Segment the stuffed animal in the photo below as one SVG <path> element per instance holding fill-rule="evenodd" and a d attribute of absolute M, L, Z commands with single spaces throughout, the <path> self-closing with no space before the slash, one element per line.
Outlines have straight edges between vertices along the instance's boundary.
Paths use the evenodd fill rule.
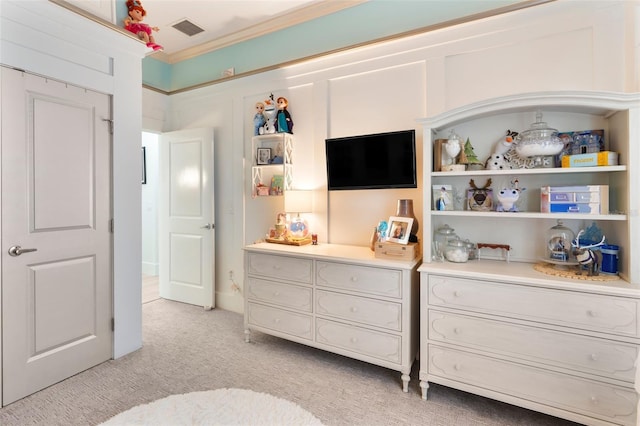
<path fill-rule="evenodd" d="M 491 170 L 509 169 L 513 168 L 512 166 L 505 156 L 513 147 L 513 142 L 518 133 L 510 130 L 507 130 L 505 137 L 497 142 L 495 147 L 492 153 L 486 161 L 485 164 L 485 168 Z"/>
<path fill-rule="evenodd" d="M 518 201 L 520 195 L 520 191 L 516 189 L 512 188 L 502 188 L 496 195 L 498 201 L 498 205 L 495 211 L 502 212 L 517 212 L 518 210 L 515 203 Z"/>
<path fill-rule="evenodd" d="M 510 164 L 505 159 L 504 155 L 500 154 L 496 154 L 494 153 L 488 158 L 485 164 L 485 169 L 491 170 L 495 170 L 510 169 L 512 168 Z"/>
<path fill-rule="evenodd" d="M 127 0 L 126 4 L 128 9 L 128 17 L 124 19 L 124 28 L 129 31 L 135 34 L 146 43 L 147 47 L 151 47 L 154 51 L 163 50 L 162 46 L 155 43 L 155 40 L 152 34 L 153 31 L 159 31 L 159 27 L 152 27 L 142 22 L 146 14 L 146 12 L 140 0 Z"/>
<path fill-rule="evenodd" d="M 264 101 L 264 113 L 265 123 L 263 127 L 259 129 L 260 134 L 271 134 L 276 133 L 275 123 L 276 117 L 276 106 L 274 100 L 274 95 L 270 94 L 269 98 Z"/>
<path fill-rule="evenodd" d="M 292 133 L 293 123 L 291 116 L 287 109 L 288 105 L 288 100 L 282 96 L 277 99 L 277 106 L 278 110 L 275 121 L 275 128 L 278 133 Z"/>

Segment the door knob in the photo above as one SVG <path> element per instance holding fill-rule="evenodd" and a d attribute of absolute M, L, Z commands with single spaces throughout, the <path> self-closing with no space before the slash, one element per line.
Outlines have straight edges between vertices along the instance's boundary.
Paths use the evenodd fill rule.
<path fill-rule="evenodd" d="M 206 229 L 213 229 L 215 225 L 208 223 L 207 224 L 201 227 L 201 228 Z"/>
<path fill-rule="evenodd" d="M 8 251 L 9 255 L 14 257 L 19 256 L 24 253 L 37 251 L 37 249 L 35 248 L 31 248 L 25 249 L 20 246 L 12 246 Z"/>

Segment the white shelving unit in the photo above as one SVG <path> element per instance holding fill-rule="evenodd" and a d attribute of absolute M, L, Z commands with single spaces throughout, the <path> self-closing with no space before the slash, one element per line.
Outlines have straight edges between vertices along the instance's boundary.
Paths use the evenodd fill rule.
<path fill-rule="evenodd" d="M 425 243 L 423 263 L 420 268 L 420 383 L 424 400 L 430 383 L 441 384 L 589 425 L 636 425 L 638 396 L 635 390 L 636 363 L 640 356 L 640 245 L 640 95 L 591 92 L 554 92 L 526 94 L 489 100 L 420 121 L 424 128 L 424 207 L 423 220 L 427 236 L 446 223 L 460 236 L 480 243 L 507 244 L 511 247 L 510 262 L 489 258 L 491 253 L 482 253 L 481 260 L 458 263 L 432 261 L 432 247 Z M 470 139 L 478 158 L 486 159 L 507 129 L 519 131 L 528 129 L 537 109 L 542 109 L 547 124 L 561 131 L 604 129 L 607 149 L 618 152 L 620 165 L 608 167 L 487 170 L 456 172 L 433 172 L 431 147 L 436 139 L 446 138 L 452 128 L 465 140 Z M 576 232 L 596 223 L 606 236 L 608 243 L 620 246 L 619 277 L 604 281 L 577 279 L 538 272 L 534 267 L 545 254 L 546 232 L 559 219 Z M 461 193 L 468 188 L 472 178 L 480 188 L 491 177 L 494 191 L 517 177 L 525 196 L 519 212 L 471 211 L 462 210 L 444 211 L 433 211 L 432 185 L 451 185 Z M 540 213 L 540 186 L 610 185 L 609 215 Z"/>
<path fill-rule="evenodd" d="M 260 185 L 270 186 L 273 176 L 279 175 L 283 176 L 283 191 L 291 189 L 293 181 L 293 135 L 288 133 L 275 133 L 256 136 L 252 137 L 252 194 L 253 198 L 257 196 L 257 187 Z M 282 161 L 276 164 L 272 163 L 268 164 L 258 164 L 257 152 L 259 148 L 268 148 L 271 152 L 271 162 L 277 154 Z"/>
<path fill-rule="evenodd" d="M 434 139 L 446 138 L 452 128 L 465 140 L 468 136 L 479 159 L 487 158 L 498 140 L 502 138 L 507 129 L 525 131 L 535 119 L 535 111 L 540 108 L 548 125 L 562 131 L 604 129 L 607 149 L 619 152 L 619 166 L 601 167 L 521 169 L 424 173 L 424 228 L 429 236 L 444 223 L 450 225 L 459 236 L 475 242 L 508 244 L 512 247 L 511 260 L 534 263 L 544 255 L 544 233 L 560 219 L 576 232 L 589 226 L 595 221 L 607 237 L 608 244 L 620 245 L 620 277 L 629 282 L 640 283 L 640 263 L 630 261 L 640 253 L 640 239 L 631 237 L 640 234 L 640 146 L 639 99 L 638 95 L 595 92 L 552 92 L 527 94 L 494 99 L 451 111 L 431 118 L 419 120 L 424 129 L 424 170 L 433 170 L 432 149 Z M 575 185 L 610 185 L 610 215 L 540 213 L 540 187 L 548 185 L 556 186 Z M 482 212 L 461 210 L 462 200 L 472 178 L 481 187 L 490 177 L 494 191 L 509 183 L 516 176 L 523 190 L 520 212 Z M 458 211 L 433 211 L 432 185 L 451 184 L 458 196 Z M 430 244 L 425 244 L 423 262 L 430 262 L 432 257 Z"/>

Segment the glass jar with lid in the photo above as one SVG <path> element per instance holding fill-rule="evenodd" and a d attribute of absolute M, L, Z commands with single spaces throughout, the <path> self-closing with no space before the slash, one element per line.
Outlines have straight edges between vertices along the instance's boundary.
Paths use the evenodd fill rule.
<path fill-rule="evenodd" d="M 446 260 L 456 263 L 463 263 L 468 261 L 469 255 L 466 242 L 463 241 L 457 238 L 448 240 L 445 250 L 445 256 Z"/>
<path fill-rule="evenodd" d="M 438 229 L 434 232 L 434 251 L 433 260 L 444 261 L 445 249 L 448 241 L 452 239 L 457 239 L 458 237 L 455 233 L 453 228 L 446 224 Z"/>
<path fill-rule="evenodd" d="M 548 126 L 546 122 L 542 121 L 542 113 L 539 109 L 536 113 L 536 122 L 530 125 L 530 129 L 524 131 L 517 136 L 515 142 L 515 151 L 520 157 L 533 159 L 533 167 L 542 167 L 544 164 L 542 158 L 546 156 L 553 156 L 560 153 L 564 147 L 564 143 L 558 135 L 558 130 Z"/>
<path fill-rule="evenodd" d="M 478 259 L 478 251 L 477 244 L 472 242 L 467 239 L 465 240 L 464 240 L 467 250 L 468 254 L 468 258 L 469 260 L 473 260 Z"/>

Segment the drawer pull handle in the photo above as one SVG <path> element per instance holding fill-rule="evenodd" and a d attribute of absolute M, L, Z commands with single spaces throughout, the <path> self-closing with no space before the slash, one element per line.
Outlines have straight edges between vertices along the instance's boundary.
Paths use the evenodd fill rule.
<path fill-rule="evenodd" d="M 351 337 L 353 338 L 350 338 L 351 343 L 355 343 L 354 344 L 358 342 L 358 339 L 355 337 Z"/>
<path fill-rule="evenodd" d="M 281 268 L 281 266 L 279 265 L 275 265 L 274 264 L 273 269 L 278 270 L 282 269 Z"/>
<path fill-rule="evenodd" d="M 590 358 L 592 361 L 596 361 L 598 358 L 599 357 L 595 354 L 592 354 L 591 353 Z"/>
<path fill-rule="evenodd" d="M 459 364 L 454 364 L 453 366 L 454 370 L 459 371 L 461 368 Z"/>
<path fill-rule="evenodd" d="M 597 312 L 591 310 L 587 310 L 587 315 L 590 317 L 594 318 L 598 316 Z"/>
<path fill-rule="evenodd" d="M 459 334 L 459 330 L 457 327 L 453 329 L 454 334 Z"/>
<path fill-rule="evenodd" d="M 274 323 L 279 324 L 280 323 L 280 319 L 279 318 L 275 318 L 277 319 L 274 319 Z"/>
<path fill-rule="evenodd" d="M 358 308 L 356 307 L 351 307 L 350 310 L 352 313 L 356 313 L 358 310 Z"/>
<path fill-rule="evenodd" d="M 460 294 L 457 290 L 453 292 L 453 296 L 455 297 L 459 297 L 460 295 Z"/>
<path fill-rule="evenodd" d="M 593 396 L 590 398 L 590 402 L 595 405 L 596 403 L 597 405 L 599 401 L 598 400 L 595 396 Z"/>
<path fill-rule="evenodd" d="M 273 295 L 277 297 L 280 296 L 280 292 L 278 291 L 274 292 Z"/>
<path fill-rule="evenodd" d="M 350 280 L 353 282 L 357 282 L 358 280 L 359 279 L 355 276 L 351 276 Z"/>

